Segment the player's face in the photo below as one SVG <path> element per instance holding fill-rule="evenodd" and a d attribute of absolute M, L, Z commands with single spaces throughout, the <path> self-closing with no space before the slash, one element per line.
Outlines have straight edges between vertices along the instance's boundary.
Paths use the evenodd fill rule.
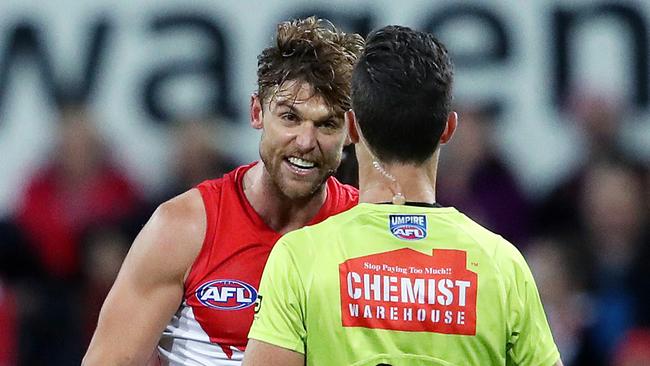
<path fill-rule="evenodd" d="M 251 111 L 253 127 L 263 129 L 260 145 L 260 156 L 273 183 L 289 199 L 300 199 L 307 198 L 319 192 L 327 178 L 335 172 L 341 161 L 342 150 L 347 136 L 347 131 L 342 116 L 336 116 L 332 109 L 320 95 L 314 93 L 308 83 L 290 82 L 262 103 L 257 96 L 253 98 Z"/>

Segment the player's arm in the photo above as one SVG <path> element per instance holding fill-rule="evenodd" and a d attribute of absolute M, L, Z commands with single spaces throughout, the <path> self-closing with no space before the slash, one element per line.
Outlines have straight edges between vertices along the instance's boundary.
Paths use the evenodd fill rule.
<path fill-rule="evenodd" d="M 193 189 L 159 206 L 135 240 L 125 260 L 114 284 L 106 299 L 99 316 L 98 325 L 82 364 L 86 366 L 101 365 L 143 365 L 151 356 L 163 330 L 181 303 L 184 290 L 184 276 L 200 251 L 205 234 L 206 218 L 200 193 Z"/>
<path fill-rule="evenodd" d="M 304 366 L 304 355 L 300 353 L 291 350 L 267 343 L 253 339 L 250 339 L 247 345 L 243 366 Z"/>

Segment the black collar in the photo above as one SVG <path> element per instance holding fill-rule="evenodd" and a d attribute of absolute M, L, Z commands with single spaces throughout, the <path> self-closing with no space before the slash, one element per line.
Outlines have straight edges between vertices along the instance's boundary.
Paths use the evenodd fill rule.
<path fill-rule="evenodd" d="M 426 207 L 435 208 L 439 208 L 444 207 L 436 202 L 432 203 L 424 202 L 420 202 L 408 201 L 403 205 L 409 206 Z M 394 204 L 391 202 L 377 202 L 377 204 Z"/>

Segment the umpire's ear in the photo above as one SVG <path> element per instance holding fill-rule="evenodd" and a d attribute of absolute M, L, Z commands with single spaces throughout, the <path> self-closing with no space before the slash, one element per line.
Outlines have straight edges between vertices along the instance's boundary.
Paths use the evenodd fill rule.
<path fill-rule="evenodd" d="M 359 134 L 357 129 L 358 127 L 356 121 L 356 116 L 353 110 L 350 109 L 344 113 L 344 117 L 348 130 L 348 135 L 346 141 L 346 145 L 353 143 L 355 144 L 359 142 Z"/>
<path fill-rule="evenodd" d="M 458 121 L 458 117 L 456 112 L 453 111 L 449 113 L 448 118 L 446 122 L 445 128 L 440 138 L 440 144 L 444 144 L 450 141 L 456 129 Z"/>

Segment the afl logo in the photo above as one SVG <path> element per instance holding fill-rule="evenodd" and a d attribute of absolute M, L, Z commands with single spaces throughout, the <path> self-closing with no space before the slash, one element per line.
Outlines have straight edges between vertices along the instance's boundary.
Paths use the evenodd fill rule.
<path fill-rule="evenodd" d="M 204 305 L 208 307 L 223 310 L 238 310 L 253 306 L 258 296 L 257 290 L 251 285 L 242 281 L 236 280 L 214 280 L 203 284 L 196 290 L 195 294 L 197 299 Z"/>
<path fill-rule="evenodd" d="M 426 215 L 389 215 L 389 228 L 392 234 L 399 239 L 408 240 L 419 240 L 425 238 L 427 234 Z"/>

